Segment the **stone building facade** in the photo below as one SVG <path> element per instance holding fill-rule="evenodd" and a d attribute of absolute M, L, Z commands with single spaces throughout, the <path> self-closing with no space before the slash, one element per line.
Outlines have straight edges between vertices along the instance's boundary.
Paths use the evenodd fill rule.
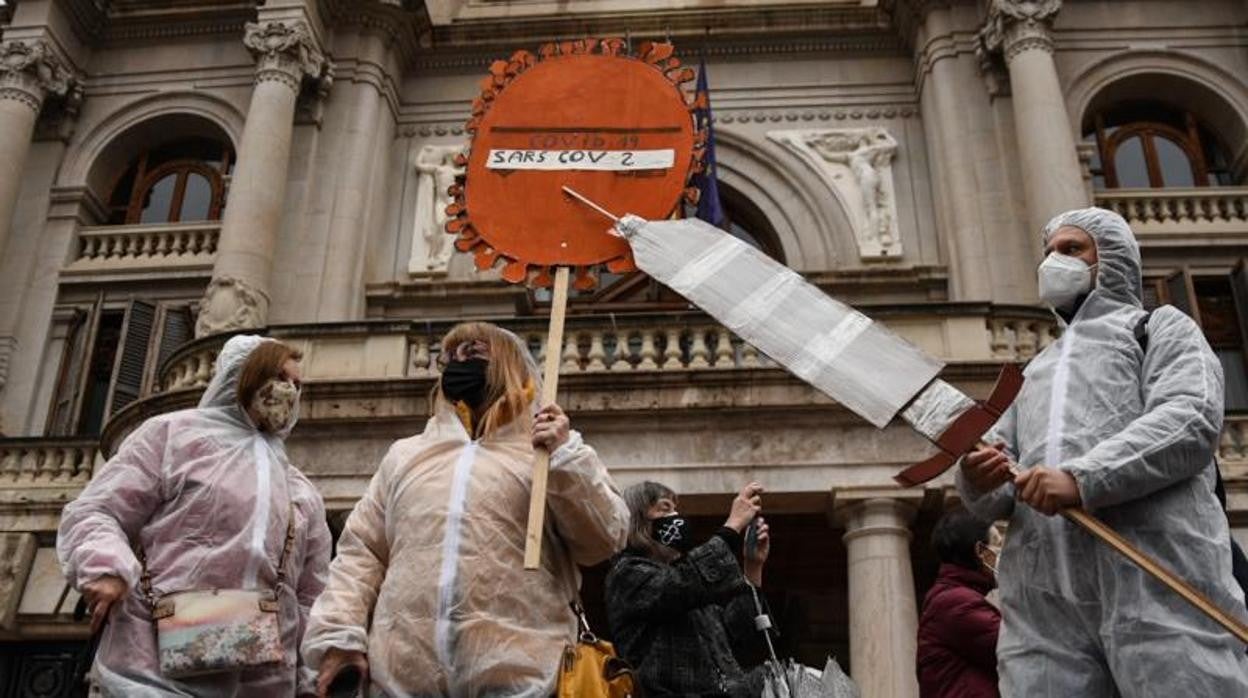
<path fill-rule="evenodd" d="M 925 540 L 936 517 L 957 499 L 949 479 L 902 491 L 890 477 L 929 448 L 901 425 L 879 431 L 797 381 L 670 292 L 642 275 L 604 276 L 601 290 L 574 297 L 565 346 L 543 347 L 548 298 L 476 271 L 440 230 L 470 103 L 491 60 L 546 42 L 583 36 L 670 37 L 688 63 L 704 54 L 710 80 L 726 227 L 946 361 L 945 379 L 983 396 L 1003 363 L 1026 361 L 1058 332 L 1034 294 L 1040 225 L 1057 211 L 1095 203 L 1125 215 L 1142 241 L 1149 303 L 1175 303 L 1196 317 L 1227 369 L 1228 413 L 1220 453 L 1236 535 L 1248 543 L 1248 383 L 1245 370 L 1248 287 L 1240 261 L 1248 247 L 1248 8 L 1235 0 L 1166 3 L 1149 0 L 523 0 L 5 0 L 0 3 L 0 583 L 0 695 L 66 696 L 86 636 L 52 551 L 60 511 L 142 418 L 194 404 L 228 332 L 260 328 L 303 349 L 307 379 L 303 420 L 289 444 L 295 462 L 320 486 L 336 531 L 390 442 L 421 429 L 436 371 L 436 341 L 459 318 L 493 319 L 529 338 L 536 353 L 562 352 L 561 402 L 623 485 L 656 478 L 682 493 L 682 508 L 709 529 L 745 480 L 762 480 L 776 541 L 766 583 L 783 632 L 781 648 L 813 664 L 832 653 L 849 666 L 868 698 L 917 697 L 913 663 L 917 604 L 935 572 Z M 586 578 L 591 607 L 603 574 L 591 569 Z"/>

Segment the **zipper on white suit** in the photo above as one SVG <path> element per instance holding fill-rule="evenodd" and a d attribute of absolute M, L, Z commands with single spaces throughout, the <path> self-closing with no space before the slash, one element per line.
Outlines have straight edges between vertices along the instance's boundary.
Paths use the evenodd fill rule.
<path fill-rule="evenodd" d="M 457 460 L 454 470 L 446 525 L 442 546 L 442 562 L 438 587 L 438 604 L 435 637 L 435 646 L 439 660 L 450 675 L 452 668 L 451 631 L 451 607 L 453 603 L 457 579 L 459 550 L 462 534 L 461 530 L 465 509 L 467 489 L 478 445 L 476 440 L 468 443 Z"/>
<path fill-rule="evenodd" d="M 244 589 L 257 588 L 260 562 L 266 558 L 265 543 L 271 505 L 271 464 L 267 445 L 262 436 L 252 436 L 253 459 L 256 469 L 256 503 L 252 518 L 251 554 L 249 555 L 244 577 Z"/>
<path fill-rule="evenodd" d="M 1075 339 L 1073 325 L 1068 327 L 1062 339 L 1062 344 L 1054 374 L 1053 384 L 1051 390 L 1044 465 L 1055 468 L 1062 464 L 1062 440 L 1064 433 L 1064 415 L 1069 375 L 1069 355 Z"/>

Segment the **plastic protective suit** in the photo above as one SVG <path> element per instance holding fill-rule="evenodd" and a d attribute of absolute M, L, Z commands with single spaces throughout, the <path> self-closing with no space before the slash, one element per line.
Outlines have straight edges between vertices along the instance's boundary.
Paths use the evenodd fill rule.
<path fill-rule="evenodd" d="M 1244 600 L 1231 574 L 1228 522 L 1214 495 L 1214 457 L 1223 418 L 1223 372 L 1196 323 L 1174 307 L 1157 308 L 1148 324 L 1149 344 L 1146 356 L 1133 332 L 1143 314 L 1139 246 L 1123 218 L 1109 211 L 1091 207 L 1056 216 L 1045 229 L 1045 241 L 1065 224 L 1085 230 L 1095 241 L 1099 259 L 1095 285 L 1058 339 L 1029 363 L 1022 392 L 985 440 L 1005 442 L 1008 453 L 1023 469 L 1038 465 L 1058 466 L 1074 476 L 1084 506 L 1135 545 L 1192 583 L 1228 612 L 1244 614 Z M 1248 696 L 1248 667 L 1242 643 L 1133 564 L 1060 516 L 1049 517 L 1016 502 L 1012 483 L 990 493 L 976 492 L 958 472 L 958 486 L 968 507 L 982 519 L 1010 518 L 1009 532 L 998 569 L 1004 620 L 997 651 L 1003 696 Z"/>
<path fill-rule="evenodd" d="M 329 648 L 367 652 L 373 695 L 490 698 L 553 695 L 562 649 L 575 640 L 576 622 L 569 605 L 576 597 L 580 579 L 576 565 L 594 565 L 624 547 L 629 513 L 604 466 L 576 432 L 552 456 L 548 485 L 548 514 L 540 570 L 523 570 L 523 556 L 534 453 L 526 420 L 516 420 L 474 442 L 453 407 L 440 397 L 423 434 L 396 442 L 385 456 L 367 490 L 347 520 L 326 589 L 313 608 L 303 647 L 306 662 L 316 668 Z"/>
<path fill-rule="evenodd" d="M 104 575 L 115 575 L 125 580 L 129 594 L 111 610 L 94 666 L 105 696 L 293 696 L 296 692 L 297 647 L 312 603 L 324 586 L 331 546 L 322 498 L 312 484 L 289 462 L 282 442 L 286 434 L 267 435 L 257 430 L 236 402 L 237 381 L 245 358 L 263 341 L 260 337 L 242 336 L 229 339 L 218 358 L 215 374 L 198 407 L 151 418 L 130 435 L 75 501 L 65 507 L 57 541 L 58 554 L 66 576 L 77 588 Z M 165 679 L 160 673 L 154 626 L 140 586 L 141 568 L 132 546 L 139 545 L 145 553 L 155 595 L 193 589 L 272 588 L 285 538 L 289 497 L 293 498 L 296 536 L 286 567 L 288 584 L 279 590 L 281 630 L 288 657 L 286 666 L 178 680 Z M 314 674 L 300 666 L 299 693 L 314 691 Z"/>

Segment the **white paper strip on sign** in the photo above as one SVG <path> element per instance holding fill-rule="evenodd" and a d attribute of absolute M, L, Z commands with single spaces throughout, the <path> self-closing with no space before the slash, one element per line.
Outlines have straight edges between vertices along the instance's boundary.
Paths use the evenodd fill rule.
<path fill-rule="evenodd" d="M 506 170 L 565 170 L 626 171 L 663 169 L 670 168 L 674 165 L 675 153 L 674 149 L 646 150 L 545 150 L 523 149 L 491 149 L 488 154 L 487 169 Z"/>

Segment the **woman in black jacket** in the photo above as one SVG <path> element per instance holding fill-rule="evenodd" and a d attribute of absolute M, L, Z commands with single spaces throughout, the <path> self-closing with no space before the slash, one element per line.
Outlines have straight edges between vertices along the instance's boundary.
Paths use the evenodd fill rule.
<path fill-rule="evenodd" d="M 677 496 L 668 488 L 652 481 L 629 487 L 623 494 L 631 515 L 628 548 L 615 559 L 606 581 L 606 606 L 614 641 L 624 657 L 636 668 L 647 696 L 753 697 L 762 694 L 763 667 L 744 671 L 733 654 L 762 640 L 753 622 L 757 614 L 751 586 L 759 590 L 769 549 L 769 531 L 759 514 L 763 488 L 757 482 L 746 485 L 734 500 L 726 523 L 707 541 L 694 546 L 686 520 L 677 513 Z M 754 521 L 755 532 L 745 551 L 743 570 L 735 554 L 743 548 L 743 535 Z"/>

